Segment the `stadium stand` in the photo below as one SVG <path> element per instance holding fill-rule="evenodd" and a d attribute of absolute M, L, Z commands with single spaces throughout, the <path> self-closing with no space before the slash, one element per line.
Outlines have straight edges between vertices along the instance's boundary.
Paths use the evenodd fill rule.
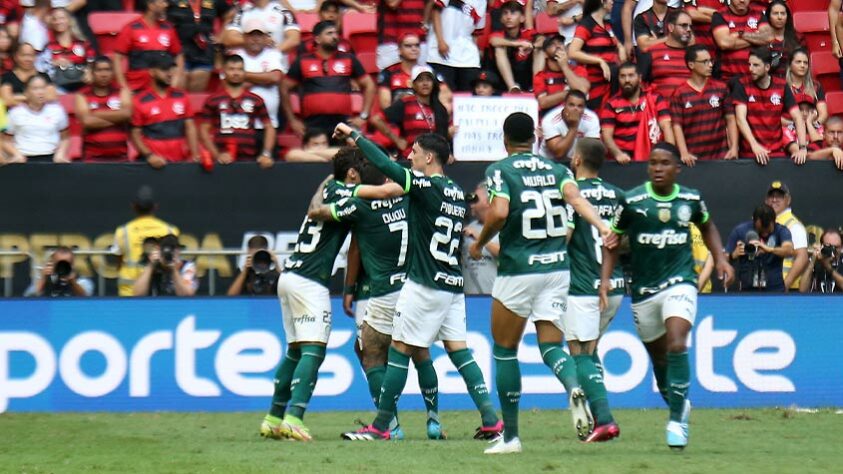
<path fill-rule="evenodd" d="M 831 51 L 816 51 L 811 54 L 811 66 L 816 78 L 822 85 L 826 92 L 830 92 L 840 90 L 841 86 L 839 77 L 840 67 L 838 60 Z"/>
<path fill-rule="evenodd" d="M 830 36 L 827 10 L 821 11 L 800 11 L 793 14 L 794 25 L 795 29 L 805 37 L 808 47 L 812 51 L 821 51 L 830 49 Z"/>
<path fill-rule="evenodd" d="M 99 12 L 91 13 L 88 18 L 89 26 L 96 37 L 102 54 L 111 54 L 114 49 L 114 45 L 117 36 L 124 26 L 129 23 L 140 17 L 140 13 L 128 12 Z"/>
<path fill-rule="evenodd" d="M 342 31 L 343 37 L 349 41 L 354 49 L 358 54 L 366 51 L 373 52 L 377 49 L 377 29 L 376 18 L 374 14 L 361 13 L 352 11 L 347 13 L 343 16 L 342 25 Z"/>

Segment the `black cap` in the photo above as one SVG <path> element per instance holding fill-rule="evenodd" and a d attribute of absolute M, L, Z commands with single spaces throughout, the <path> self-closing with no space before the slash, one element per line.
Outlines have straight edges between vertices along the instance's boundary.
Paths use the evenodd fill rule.
<path fill-rule="evenodd" d="M 562 35 L 557 33 L 555 34 L 547 37 L 544 41 L 542 45 L 542 50 L 546 49 L 555 41 L 561 42 L 564 47 L 565 41 L 565 37 Z"/>
<path fill-rule="evenodd" d="M 160 247 L 168 247 L 179 248 L 183 247 L 180 244 L 177 236 L 173 234 L 169 234 L 160 238 L 158 241 Z"/>
<path fill-rule="evenodd" d="M 169 53 L 161 52 L 149 59 L 150 68 L 154 69 L 165 70 L 171 69 L 171 68 L 176 66 L 174 58 Z"/>
<path fill-rule="evenodd" d="M 774 192 L 781 192 L 782 194 L 789 195 L 790 193 L 789 189 L 786 184 L 785 184 L 779 180 L 774 180 L 771 184 L 767 192 L 767 196 L 768 195 Z"/>
<path fill-rule="evenodd" d="M 535 135 L 535 124 L 532 118 L 528 114 L 521 112 L 516 112 L 511 114 L 506 118 L 503 126 L 504 134 L 511 142 L 520 143 L 525 143 L 531 141 Z"/>
<path fill-rule="evenodd" d="M 490 70 L 482 70 L 471 83 L 471 87 L 474 88 L 479 83 L 483 82 L 489 84 L 494 88 L 497 88 L 499 83 L 499 79 L 496 73 Z"/>
<path fill-rule="evenodd" d="M 154 191 L 149 185 L 144 185 L 139 188 L 135 197 L 133 203 L 143 208 L 152 208 L 155 204 Z"/>

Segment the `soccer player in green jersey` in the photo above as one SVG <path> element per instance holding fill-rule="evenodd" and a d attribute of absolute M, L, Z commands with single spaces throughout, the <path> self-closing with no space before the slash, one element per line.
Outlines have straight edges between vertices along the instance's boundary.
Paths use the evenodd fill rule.
<path fill-rule="evenodd" d="M 345 124 L 339 124 L 334 132 L 337 138 L 352 137 L 367 159 L 393 181 L 380 186 L 359 186 L 354 195 L 368 199 L 388 199 L 407 194 L 410 200 L 408 212 L 409 228 L 408 274 L 397 301 L 387 365 L 378 406 L 378 415 L 372 424 L 357 431 L 342 434 L 344 439 L 353 440 L 389 439 L 388 423 L 394 415 L 396 403 L 406 383 L 409 359 L 417 352 L 428 348 L 437 339 L 442 341 L 449 357 L 465 381 L 470 395 L 481 413 L 482 425 L 475 433 L 476 438 L 496 437 L 503 427 L 495 412 L 481 371 L 466 344 L 466 324 L 463 280 L 458 254 L 467 207 L 462 189 L 442 173 L 450 154 L 450 146 L 443 137 L 433 134 L 423 134 L 416 139 L 409 157 L 413 170 L 408 170 L 393 162 L 378 147 Z"/>
<path fill-rule="evenodd" d="M 569 404 L 578 438 L 586 439 L 593 425 L 585 394 L 578 380 L 576 364 L 562 349 L 563 320 L 570 277 L 566 245 L 567 224 L 565 203 L 569 204 L 605 237 L 609 245 L 616 244 L 617 239 L 588 202 L 580 194 L 570 169 L 532 153 L 535 140 L 535 124 L 529 114 L 513 113 L 504 122 L 504 144 L 509 156 L 488 167 L 486 173 L 491 202 L 484 227 L 478 239 L 470 248 L 472 258 L 480 258 L 482 249 L 495 234 L 499 233 L 498 275 L 492 289 L 492 333 L 495 343 L 493 351 L 496 369 L 496 384 L 503 414 L 504 434 L 487 450 L 487 454 L 521 453 L 521 444 L 518 434 L 518 408 L 521 392 L 521 375 L 516 355 L 528 319 L 535 324 L 542 359 L 564 386 L 569 396 Z"/>
<path fill-rule="evenodd" d="M 578 379 L 586 393 L 595 419 L 595 428 L 584 441 L 589 442 L 607 441 L 619 436 L 620 430 L 610 411 L 599 358 L 596 349 L 598 340 L 604 333 L 618 310 L 623 298 L 625 283 L 621 268 L 616 266 L 611 279 L 612 288 L 608 298 L 608 306 L 601 310 L 599 303 L 599 292 L 602 257 L 602 241 L 597 228 L 591 225 L 569 205 L 567 213 L 569 219 L 568 242 L 568 254 L 570 258 L 571 278 L 567 307 L 564 318 L 565 335 L 571 354 L 576 362 Z M 624 193 L 621 189 L 602 180 L 598 175 L 607 150 L 600 140 L 592 138 L 583 138 L 578 140 L 573 154 L 572 163 L 580 193 L 594 208 L 607 227 Z"/>
<path fill-rule="evenodd" d="M 369 385 L 370 393 L 377 408 L 386 368 L 388 350 L 391 342 L 395 309 L 400 290 L 406 279 L 407 254 L 409 245 L 409 227 L 407 218 L 409 199 L 401 195 L 392 199 L 368 200 L 357 197 L 345 198 L 333 203 L 319 205 L 308 213 L 308 217 L 319 220 L 350 223 L 353 237 L 348 254 L 348 273 L 346 283 L 356 287 L 356 277 L 361 274 L 366 276 L 362 285 L 366 287 L 365 304 L 358 303 L 358 312 L 362 310 L 359 325 L 359 343 L 360 359 Z M 428 415 L 427 429 L 429 439 L 445 439 L 438 416 L 438 379 L 428 349 L 416 351 L 413 357 Z M 360 175 L 363 184 L 376 186 L 384 184 L 385 176 L 371 164 L 364 162 Z M 395 417 L 389 425 L 390 439 L 402 439 L 404 435 Z M 351 294 L 359 294 L 356 288 L 349 288 Z"/>
<path fill-rule="evenodd" d="M 326 223 L 305 217 L 299 232 L 294 252 L 285 263 L 285 267 L 279 278 L 277 287 L 288 348 L 275 374 L 275 388 L 269 413 L 264 418 L 260 430 L 262 436 L 277 439 L 286 438 L 309 442 L 312 438 L 302 419 L 315 387 L 319 368 L 324 360 L 331 327 L 331 306 L 328 286 L 335 259 L 348 233 L 348 225 L 340 223 Z M 356 148 L 342 148 L 333 159 L 334 177 L 322 183 L 310 203 L 311 209 L 322 202 L 333 202 L 352 196 L 354 186 L 360 182 L 361 156 Z"/>
<path fill-rule="evenodd" d="M 662 141 L 653 146 L 649 159 L 648 170 L 650 181 L 625 193 L 612 222 L 613 232 L 628 235 L 631 249 L 632 309 L 637 331 L 651 358 L 658 387 L 668 404 L 670 413 L 666 429 L 667 446 L 680 450 L 688 445 L 690 405 L 687 395 L 690 383 L 690 370 L 686 342 L 696 316 L 697 296 L 696 276 L 691 249 L 690 224 L 695 223 L 713 257 L 718 276 L 727 286 L 734 276 L 734 271 L 726 259 L 720 236 L 698 191 L 678 185 L 675 181 L 680 169 L 679 150 L 673 145 Z M 601 308 L 606 308 L 614 267 L 617 260 L 617 249 L 603 251 L 600 294 Z"/>

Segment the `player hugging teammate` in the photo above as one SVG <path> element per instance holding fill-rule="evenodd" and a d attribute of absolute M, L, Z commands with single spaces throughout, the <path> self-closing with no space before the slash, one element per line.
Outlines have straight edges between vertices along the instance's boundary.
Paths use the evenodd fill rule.
<path fill-rule="evenodd" d="M 666 435 L 669 447 L 684 448 L 688 442 L 690 368 L 685 343 L 696 314 L 696 289 L 690 245 L 690 222 L 699 226 L 721 278 L 729 282 L 733 273 L 723 254 L 720 237 L 698 192 L 675 184 L 680 155 L 674 146 L 662 142 L 653 147 L 648 168 L 650 181 L 626 193 L 598 177 L 607 150 L 598 139 L 579 139 L 572 160 L 576 176 L 566 167 L 534 154 L 535 124 L 527 114 L 514 113 L 504 122 L 504 143 L 509 156 L 489 166 L 486 172 L 491 207 L 480 235 L 469 251 L 473 258 L 480 258 L 483 246 L 500 233 L 499 269 L 492 293 L 492 335 L 494 340 L 495 382 L 503 418 L 498 420 L 480 369 L 466 345 L 466 322 L 461 265 L 457 255 L 467 208 L 462 189 L 443 174 L 451 151 L 446 140 L 432 134 L 421 135 L 412 146 L 409 170 L 391 161 L 378 147 L 344 124 L 338 125 L 334 136 L 353 139 L 359 149 L 343 149 L 334 159 L 335 173 L 313 198 L 294 253 L 278 285 L 289 349 L 279 368 L 272 407 L 260 430 L 264 436 L 308 441 L 312 439 L 301 418 L 314 386 L 330 329 L 330 307 L 326 286 L 333 260 L 350 226 L 371 291 L 361 324 L 362 361 L 378 413 L 372 424 L 341 436 L 350 441 L 403 439 L 397 420 L 397 402 L 406 382 L 410 358 L 415 363 L 428 412 L 428 438 L 445 439 L 438 417 L 437 381 L 427 349 L 439 339 L 462 377 L 482 417 L 474 438 L 492 440 L 486 454 L 521 453 L 517 418 L 522 386 L 517 352 L 527 321 L 535 323 L 541 358 L 566 389 L 576 435 L 585 442 L 607 441 L 621 434 L 609 407 L 596 345 L 620 306 L 624 291 L 624 278 L 617 266 L 619 235 L 629 236 L 634 318 L 638 332 L 650 355 L 658 386 L 671 410 Z M 305 328 L 318 313 L 320 324 Z M 570 355 L 562 350 L 563 337 L 568 341 Z"/>

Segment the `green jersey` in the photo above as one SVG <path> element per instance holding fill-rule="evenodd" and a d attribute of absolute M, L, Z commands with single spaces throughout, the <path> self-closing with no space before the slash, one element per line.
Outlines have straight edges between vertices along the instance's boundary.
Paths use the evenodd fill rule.
<path fill-rule="evenodd" d="M 567 205 L 567 213 L 570 220 L 568 225 L 572 228 L 571 237 L 568 243 L 568 252 L 570 259 L 571 274 L 570 295 L 585 296 L 598 296 L 601 276 L 602 254 L 602 239 L 597 228 L 589 224 L 582 216 L 575 212 L 572 206 Z M 623 197 L 623 192 L 620 188 L 603 181 L 599 178 L 577 180 L 581 196 L 590 202 L 607 226 L 615 214 L 619 202 Z M 625 285 L 622 269 L 617 265 L 613 272 L 611 281 L 612 285 L 611 295 L 623 294 Z"/>
<path fill-rule="evenodd" d="M 305 217 L 298 234 L 294 252 L 285 263 L 285 269 L 301 276 L 315 281 L 327 287 L 332 273 L 335 259 L 346 238 L 348 231 L 348 226 L 342 223 L 318 221 Z M 354 188 L 336 180 L 331 180 L 324 186 L 323 197 L 325 203 L 332 203 L 352 196 Z"/>
<path fill-rule="evenodd" d="M 399 197 L 393 199 L 368 201 L 357 197 L 353 197 L 331 204 L 331 212 L 334 219 L 340 222 L 347 222 L 351 224 L 359 245 L 361 262 L 370 284 L 369 297 L 381 296 L 400 290 L 405 279 L 409 238 L 409 229 L 407 217 L 408 199 Z"/>
<path fill-rule="evenodd" d="M 634 302 L 643 300 L 671 286 L 682 283 L 696 284 L 696 276 L 691 249 L 690 223 L 703 224 L 710 218 L 707 209 L 698 191 L 676 185 L 670 196 L 660 196 L 653 191 L 651 183 L 647 182 L 643 185 L 626 192 L 625 198 L 621 201 L 612 223 L 612 230 L 620 234 L 628 234 L 631 248 L 632 297 Z"/>
<path fill-rule="evenodd" d="M 458 256 L 461 242 L 463 225 L 467 214 L 467 207 L 463 190 L 453 180 L 441 175 L 427 176 L 407 169 L 392 161 L 372 142 L 355 132 L 354 136 L 358 146 L 371 163 L 388 177 L 403 187 L 404 192 L 410 196 L 408 209 L 409 227 L 408 278 L 416 283 L 436 289 L 456 293 L 462 293 L 464 281 Z"/>
<path fill-rule="evenodd" d="M 508 216 L 499 234 L 500 250 L 498 257 L 498 275 L 514 275 L 544 273 L 569 269 L 566 254 L 567 219 L 562 189 L 567 182 L 577 183 L 568 168 L 536 155 L 524 153 L 510 156 L 488 167 L 486 171 L 487 185 L 491 198 L 497 197 L 505 199 L 510 203 Z"/>

